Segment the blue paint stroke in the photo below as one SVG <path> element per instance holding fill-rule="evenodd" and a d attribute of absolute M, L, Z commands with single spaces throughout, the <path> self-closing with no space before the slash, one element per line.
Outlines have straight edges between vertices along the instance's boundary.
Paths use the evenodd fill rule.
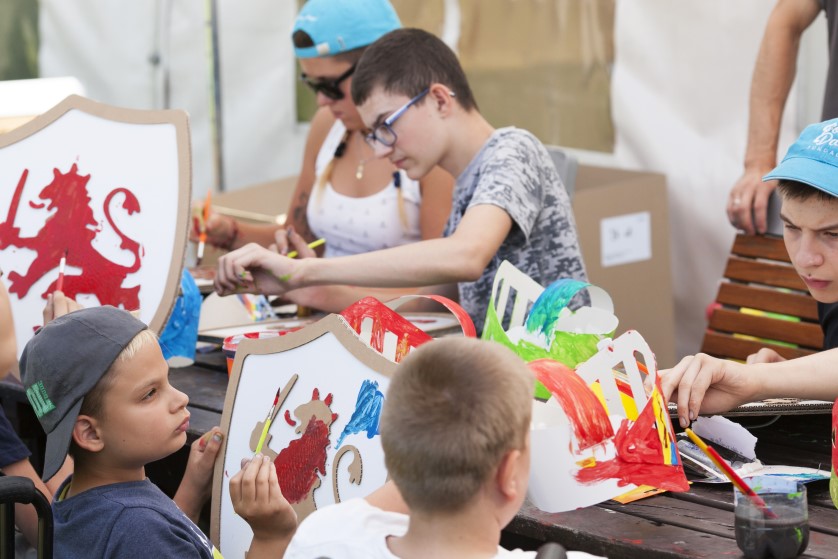
<path fill-rule="evenodd" d="M 384 399 L 383 393 L 378 390 L 378 381 L 364 380 L 358 394 L 355 409 L 348 423 L 337 440 L 336 449 L 340 447 L 344 438 L 350 434 L 356 434 L 366 430 L 368 440 L 379 434 L 379 421 Z"/>
<path fill-rule="evenodd" d="M 565 308 L 576 293 L 591 284 L 573 279 L 563 278 L 552 283 L 545 289 L 532 306 L 526 324 L 527 331 L 531 333 L 539 333 L 545 335 L 549 340 L 561 311 Z"/>

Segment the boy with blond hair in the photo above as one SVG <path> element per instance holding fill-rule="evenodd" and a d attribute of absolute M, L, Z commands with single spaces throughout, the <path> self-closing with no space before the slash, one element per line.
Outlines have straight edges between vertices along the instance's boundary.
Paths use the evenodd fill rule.
<path fill-rule="evenodd" d="M 529 434 L 534 384 L 533 374 L 518 356 L 500 344 L 468 338 L 446 338 L 423 345 L 404 359 L 391 380 L 382 414 L 380 430 L 386 465 L 395 488 L 387 487 L 366 499 L 355 499 L 321 509 L 306 518 L 286 551 L 286 559 L 325 557 L 358 558 L 471 557 L 533 557 L 535 552 L 509 551 L 499 547 L 501 529 L 512 520 L 524 500 L 528 485 L 530 452 Z M 398 491 L 409 509 L 409 515 L 398 511 Z M 570 553 L 569 557 L 591 557 L 583 553 Z"/>
<path fill-rule="evenodd" d="M 221 557 L 197 526 L 164 494 L 145 477 L 145 465 L 174 453 L 184 445 L 189 424 L 188 397 L 168 384 L 168 369 L 155 335 L 143 323 L 124 311 L 108 306 L 79 310 L 58 318 L 41 328 L 25 347 L 19 363 L 27 396 L 47 435 L 43 477 L 48 480 L 56 474 L 68 453 L 75 459 L 74 472 L 58 489 L 53 506 L 55 529 L 54 555 L 64 558 L 109 557 L 199 557 L 209 559 Z M 294 513 L 280 495 L 274 467 L 259 455 L 230 482 L 234 503 L 254 530 L 251 557 L 281 556 L 296 524 Z"/>

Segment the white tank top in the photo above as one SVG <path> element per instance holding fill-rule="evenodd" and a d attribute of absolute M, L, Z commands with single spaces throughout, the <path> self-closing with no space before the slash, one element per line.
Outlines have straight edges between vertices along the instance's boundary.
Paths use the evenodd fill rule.
<path fill-rule="evenodd" d="M 316 238 L 324 238 L 326 242 L 325 257 L 335 257 L 363 253 L 415 242 L 421 239 L 420 220 L 419 220 L 421 197 L 419 182 L 408 178 L 404 171 L 399 171 L 407 224 L 404 228 L 399 215 L 397 188 L 392 181 L 380 191 L 367 197 L 349 197 L 336 192 L 328 181 L 318 193 L 319 178 L 331 160 L 345 132 L 345 126 L 338 119 L 331 129 L 319 151 L 315 164 L 316 177 L 307 208 L 307 218 L 309 226 Z"/>

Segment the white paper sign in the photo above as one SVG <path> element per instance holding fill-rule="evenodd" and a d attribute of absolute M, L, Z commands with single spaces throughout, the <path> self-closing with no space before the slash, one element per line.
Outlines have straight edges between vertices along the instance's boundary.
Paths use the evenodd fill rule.
<path fill-rule="evenodd" d="M 602 219 L 600 224 L 601 252 L 601 267 L 607 267 L 648 260 L 652 258 L 651 245 L 651 218 L 649 212 L 640 212 Z"/>

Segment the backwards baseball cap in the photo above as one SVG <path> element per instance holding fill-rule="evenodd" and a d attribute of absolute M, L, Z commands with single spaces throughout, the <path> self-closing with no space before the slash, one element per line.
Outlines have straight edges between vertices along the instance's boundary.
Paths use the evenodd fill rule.
<path fill-rule="evenodd" d="M 146 329 L 146 325 L 127 312 L 111 306 L 104 306 L 75 311 L 55 319 L 39 329 L 26 345 L 20 359 L 20 368 L 26 394 L 47 436 L 43 479 L 47 480 L 53 477 L 63 463 L 68 451 L 74 426 L 84 398 L 106 373 L 122 351 L 140 331 Z"/>
<path fill-rule="evenodd" d="M 838 119 L 834 119 L 807 126 L 796 141 L 791 146 L 780 164 L 768 174 L 763 177 L 763 181 L 774 180 L 786 180 L 800 182 L 818 189 L 830 195 L 838 197 Z"/>
<path fill-rule="evenodd" d="M 296 58 L 309 58 L 330 56 L 369 45 L 385 34 L 402 26 L 393 6 L 388 0 L 308 0 L 303 6 L 296 19 L 292 32 L 303 31 L 313 40 L 313 46 L 295 49 Z"/>

